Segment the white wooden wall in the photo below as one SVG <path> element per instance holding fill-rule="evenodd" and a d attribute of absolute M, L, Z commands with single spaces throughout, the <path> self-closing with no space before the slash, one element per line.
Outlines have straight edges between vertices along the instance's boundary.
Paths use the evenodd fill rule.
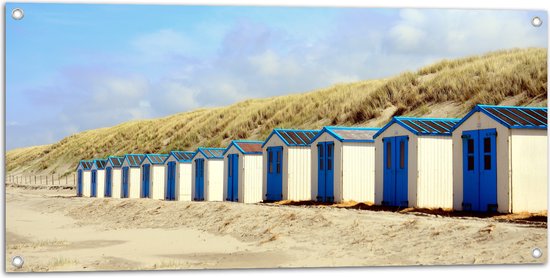
<path fill-rule="evenodd" d="M 122 172 L 121 168 L 112 168 L 112 172 L 111 170 L 112 176 L 112 195 L 111 193 L 112 198 L 119 198 L 121 197 L 122 187 Z"/>
<path fill-rule="evenodd" d="M 546 212 L 548 204 L 548 149 L 547 130 L 523 129 L 512 129 L 510 138 L 511 148 L 511 193 L 512 203 L 511 208 L 513 213 L 526 212 Z"/>
<path fill-rule="evenodd" d="M 104 198 L 105 194 L 105 170 L 97 170 L 96 179 L 96 197 L 99 198 Z"/>
<path fill-rule="evenodd" d="M 449 136 L 422 136 L 418 138 L 418 174 L 417 197 L 416 206 L 424 208 L 435 208 L 452 209 L 453 205 L 453 155 L 452 138 Z"/>
<path fill-rule="evenodd" d="M 82 173 L 82 196 L 86 197 L 90 197 L 91 195 L 91 171 L 89 170 L 83 170 Z"/>
<path fill-rule="evenodd" d="M 164 165 L 151 165 L 150 170 L 150 198 L 160 200 L 166 199 L 165 198 L 166 183 L 165 176 L 166 171 Z"/>
<path fill-rule="evenodd" d="M 284 199 L 297 201 L 306 200 L 311 200 L 311 151 L 310 147 L 287 147 L 287 155 L 285 156 L 287 165 L 288 177 L 287 186 L 283 186 L 283 195 Z"/>
<path fill-rule="evenodd" d="M 244 203 L 257 203 L 262 201 L 262 197 L 265 194 L 262 190 L 263 164 L 263 160 L 262 155 L 258 154 L 250 154 L 239 158 L 239 165 L 244 171 L 243 175 L 239 177 L 239 201 L 242 199 Z M 241 195 L 243 192 L 244 196 Z M 244 176 L 244 178 L 240 177 Z"/>
<path fill-rule="evenodd" d="M 374 143 L 353 143 L 349 142 L 342 145 L 342 173 L 342 197 L 338 201 L 351 201 L 371 203 L 375 203 L 375 150 Z"/>
<path fill-rule="evenodd" d="M 192 178 L 193 174 L 192 169 L 192 163 L 176 163 L 176 195 L 178 201 L 192 201 L 192 186 L 193 188 Z"/>
<path fill-rule="evenodd" d="M 211 159 L 209 160 L 205 160 L 205 178 L 204 182 L 205 198 L 206 201 L 223 201 L 224 194 L 223 191 L 224 186 L 223 185 L 224 163 L 224 159 Z"/>
<path fill-rule="evenodd" d="M 142 178 L 141 173 L 141 168 L 137 168 L 130 167 L 129 170 L 128 181 L 129 191 L 128 198 L 140 198 L 141 194 L 141 182 Z"/>

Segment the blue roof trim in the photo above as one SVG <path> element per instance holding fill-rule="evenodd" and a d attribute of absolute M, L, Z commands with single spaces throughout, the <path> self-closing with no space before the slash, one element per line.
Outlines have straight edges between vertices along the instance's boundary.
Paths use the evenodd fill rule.
<path fill-rule="evenodd" d="M 478 104 L 451 129 L 451 132 L 453 132 L 469 118 L 476 112 L 481 112 L 490 118 L 494 120 L 500 124 L 510 129 L 547 129 L 547 122 L 542 126 L 524 126 L 526 125 L 513 126 L 498 118 L 493 115 L 493 114 L 486 110 L 486 108 L 493 108 L 498 111 L 498 113 L 515 122 L 519 124 L 516 120 L 514 120 L 507 116 L 502 114 L 498 109 L 520 109 L 524 114 L 529 116 L 538 122 L 540 122 L 540 120 L 534 118 L 527 114 L 522 111 L 525 110 L 538 110 L 547 111 L 547 107 L 534 107 L 512 106 L 486 105 Z M 518 114 L 512 113 L 516 116 Z M 518 117 L 522 118 L 521 116 Z"/>
<path fill-rule="evenodd" d="M 151 164 L 156 165 L 163 165 L 166 160 L 168 159 L 169 155 L 167 154 L 146 154 L 145 156 L 146 158 Z M 158 162 L 152 160 L 151 157 L 158 157 L 162 159 L 162 161 Z M 143 162 L 142 163 L 143 165 Z"/>
<path fill-rule="evenodd" d="M 108 162 L 108 159 L 94 159 L 92 163 L 92 169 L 95 165 L 98 170 L 102 170 L 105 169 L 105 166 L 103 167 L 99 167 L 97 164 L 98 160 L 99 161 L 105 162 L 105 164 Z"/>
<path fill-rule="evenodd" d="M 222 148 L 207 148 L 199 147 L 195 153 L 192 158 L 192 160 L 194 160 L 196 155 L 200 153 L 207 159 L 222 159 L 224 158 L 222 154 L 222 156 L 212 156 L 208 155 L 203 151 L 208 150 L 217 150 L 221 151 L 226 149 Z"/>
<path fill-rule="evenodd" d="M 270 140 L 273 135 L 277 135 L 283 142 L 285 145 L 290 146 L 310 146 L 310 142 L 309 142 L 302 144 L 292 144 L 285 140 L 283 136 L 279 133 L 280 131 L 289 132 L 310 132 L 317 133 L 321 131 L 319 130 L 310 130 L 290 129 L 281 129 L 275 128 L 272 132 L 264 142 L 262 145 L 262 149 L 264 147 L 266 143 Z M 300 138 L 299 138 L 302 142 L 304 141 Z"/>
<path fill-rule="evenodd" d="M 264 141 L 246 140 L 232 140 L 232 141 L 228 147 L 227 147 L 223 153 L 223 156 L 226 156 L 225 155 L 231 147 L 231 146 L 235 146 L 242 154 L 262 154 L 262 152 L 245 152 L 238 144 L 234 144 L 237 142 L 252 143 L 256 143 L 263 144 L 264 142 Z M 262 146 L 263 148 L 263 145 Z"/>
<path fill-rule="evenodd" d="M 176 161 L 181 162 L 191 162 L 192 160 L 192 159 L 196 153 L 197 152 L 189 151 L 171 151 L 168 158 L 165 160 L 165 164 L 171 155 L 172 156 L 174 157 Z M 186 153 L 191 154 L 190 156 L 191 158 L 187 160 L 183 159 L 182 160 L 178 159 L 176 155 L 174 154 L 178 152 L 182 153 Z"/>
<path fill-rule="evenodd" d="M 129 158 L 127 157 L 134 156 L 142 156 L 144 157 L 140 160 L 139 165 L 135 165 L 135 166 L 130 164 L 130 161 L 128 164 L 130 165 L 127 167 L 134 168 L 139 168 L 145 159 L 146 155 L 144 154 L 126 154 L 124 157 L 123 163 Z"/>
<path fill-rule="evenodd" d="M 333 130 L 369 130 L 376 131 L 380 130 L 380 128 L 370 127 L 354 127 L 332 126 L 326 126 L 321 129 L 321 130 L 314 138 L 313 137 L 309 143 L 310 144 L 317 140 L 323 133 L 327 132 L 328 133 L 339 141 L 342 142 L 364 142 L 369 143 L 376 142 L 373 140 L 361 140 L 349 139 L 345 139 L 340 136 L 332 131 Z"/>
<path fill-rule="evenodd" d="M 124 156 L 109 156 L 107 159 L 107 164 L 108 164 L 112 165 L 110 166 L 116 168 L 121 168 L 124 161 Z M 122 159 L 120 166 L 115 166 L 113 162 L 113 159 Z"/>
<path fill-rule="evenodd" d="M 525 117 L 527 117 L 542 124 L 543 125 L 547 125 L 547 123 L 545 122 L 543 122 L 527 113 L 522 109 L 518 109 L 518 111 L 522 113 L 523 116 L 517 114 L 512 111 L 506 110 L 515 115 L 516 115 L 521 118 L 525 120 Z"/>
<path fill-rule="evenodd" d="M 459 123 L 461 119 L 457 118 L 426 118 L 404 117 L 392 117 L 392 120 L 389 122 L 372 137 L 375 139 L 386 130 L 393 124 L 396 123 L 398 124 L 415 135 L 420 136 L 451 136 L 453 128 L 449 128 L 449 133 L 429 132 L 424 128 L 411 121 L 432 121 L 433 123 L 437 123 L 433 121 L 448 121 L 455 122 L 454 128 Z M 421 129 L 426 132 L 419 132 L 415 130 L 408 125 L 402 122 L 402 120 L 409 120 L 415 126 Z M 448 129 L 443 127 L 441 128 Z M 442 126 L 438 124 L 438 126 Z"/>
<path fill-rule="evenodd" d="M 83 170 L 90 170 L 94 161 L 95 160 L 80 160 L 76 168 L 77 169 L 82 165 Z M 83 163 L 91 163 L 89 164 L 87 165 Z"/>

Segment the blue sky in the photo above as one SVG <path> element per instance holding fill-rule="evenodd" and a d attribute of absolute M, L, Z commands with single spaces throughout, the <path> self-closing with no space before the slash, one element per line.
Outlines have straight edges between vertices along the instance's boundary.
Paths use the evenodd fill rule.
<path fill-rule="evenodd" d="M 545 12 L 529 11 L 401 9 L 182 6 L 125 5 L 28 4 L 7 3 L 7 13 L 17 6 L 25 11 L 25 19 L 18 21 L 6 17 L 6 146 L 8 150 L 20 147 L 53 143 L 76 132 L 114 125 L 131 120 L 159 117 L 203 107 L 223 106 L 250 98 L 259 98 L 307 91 L 339 83 L 392 76 L 407 70 L 413 70 L 441 59 L 459 57 L 515 47 L 547 47 L 547 16 Z M 529 24 L 534 15 L 543 18 L 543 27 L 535 28 Z"/>

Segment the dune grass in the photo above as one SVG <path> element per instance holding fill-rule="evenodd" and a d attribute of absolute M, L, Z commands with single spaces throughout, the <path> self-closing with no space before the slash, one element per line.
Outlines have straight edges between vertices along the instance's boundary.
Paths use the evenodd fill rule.
<path fill-rule="evenodd" d="M 252 99 L 224 107 L 198 110 L 150 120 L 131 121 L 112 127 L 86 131 L 69 136 L 54 144 L 13 150 L 6 153 L 7 170 L 16 172 L 69 174 L 73 172 L 79 160 L 134 153 L 167 153 L 172 150 L 194 150 L 197 146 L 212 147 L 225 147 L 232 139 L 245 139 L 264 140 L 271 130 L 278 127 L 316 129 L 326 125 L 345 125 L 350 126 L 373 125 L 373 120 L 378 119 L 389 106 L 396 110 L 390 115 L 411 115 L 420 116 L 429 113 L 431 105 L 446 103 L 460 106 L 459 110 L 448 117 L 461 117 L 476 104 L 498 104 L 513 97 L 515 105 L 530 105 L 539 106 L 547 104 L 547 50 L 531 48 L 495 52 L 480 56 L 475 56 L 454 60 L 445 60 L 414 72 L 406 72 L 392 78 L 335 85 L 331 87 L 311 92 L 263 99 Z M 379 126 L 385 122 L 374 124 Z"/>

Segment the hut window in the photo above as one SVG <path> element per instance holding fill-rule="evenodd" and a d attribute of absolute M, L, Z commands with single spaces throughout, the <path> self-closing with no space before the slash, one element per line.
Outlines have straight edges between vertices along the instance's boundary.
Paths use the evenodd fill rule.
<path fill-rule="evenodd" d="M 472 139 L 468 139 L 467 144 L 468 154 L 473 154 L 474 150 L 474 140 Z"/>
<path fill-rule="evenodd" d="M 277 152 L 277 158 L 276 173 L 281 173 L 281 152 L 279 152 L 281 151 Z"/>
<path fill-rule="evenodd" d="M 318 145 L 319 159 L 319 170 L 323 170 L 324 168 L 324 160 L 323 145 Z"/>
<path fill-rule="evenodd" d="M 467 169 L 470 171 L 474 170 L 474 157 L 472 156 L 468 156 L 467 161 L 468 162 Z"/>
<path fill-rule="evenodd" d="M 490 153 L 491 151 L 491 138 L 487 137 L 485 138 L 484 139 L 484 152 L 486 153 Z"/>
<path fill-rule="evenodd" d="M 269 173 L 273 173 L 273 152 L 271 151 L 269 152 L 268 153 L 268 161 L 269 169 Z"/>
<path fill-rule="evenodd" d="M 400 169 L 404 169 L 405 163 L 405 143 L 404 141 L 400 141 Z"/>
<path fill-rule="evenodd" d="M 386 159 L 387 163 L 386 168 L 389 169 L 391 168 L 391 142 L 387 142 L 386 147 Z"/>
<path fill-rule="evenodd" d="M 333 145 L 329 145 L 331 144 L 327 145 L 327 170 L 332 170 L 332 151 Z"/>
<path fill-rule="evenodd" d="M 229 177 L 232 177 L 232 161 L 231 157 L 228 156 L 228 173 Z"/>
<path fill-rule="evenodd" d="M 484 169 L 487 170 L 491 170 L 491 155 L 484 155 Z"/>

